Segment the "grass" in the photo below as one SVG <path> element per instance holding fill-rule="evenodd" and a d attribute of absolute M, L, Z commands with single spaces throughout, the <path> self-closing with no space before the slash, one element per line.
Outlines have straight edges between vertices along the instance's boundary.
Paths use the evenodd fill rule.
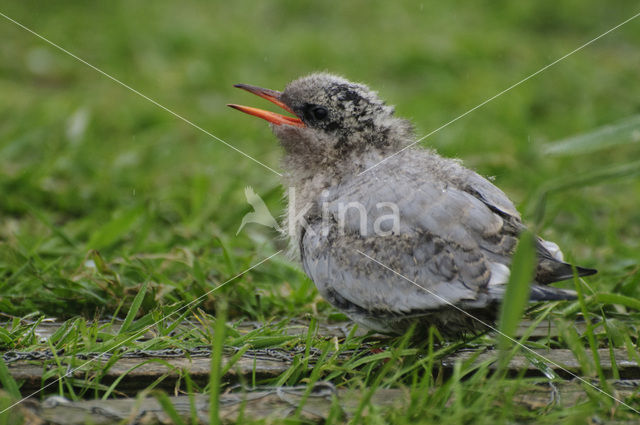
<path fill-rule="evenodd" d="M 81 352 L 103 350 L 121 343 L 130 348 L 192 347 L 214 343 L 210 333 L 195 331 L 172 333 L 170 320 L 159 322 L 153 340 L 135 341 L 135 333 L 283 248 L 272 232 L 250 224 L 236 237 L 242 216 L 252 208 L 244 200 L 244 188 L 250 184 L 274 212 L 282 209 L 282 191 L 277 176 L 0 17 L 0 257 L 0 309 L 7 324 L 0 328 L 0 350 L 36 350 L 48 347 L 34 335 L 32 322 L 55 316 L 68 322 L 48 343 L 68 356 Z M 275 169 L 280 149 L 265 125 L 226 108 L 225 103 L 256 101 L 231 86 L 238 81 L 278 89 L 298 75 L 324 69 L 367 82 L 416 125 L 418 135 L 425 134 L 638 12 L 636 3 L 624 0 L 614 8 L 598 1 L 538 1 L 528 5 L 511 2 L 327 2 L 308 4 L 286 1 L 256 3 L 243 0 L 225 3 L 113 2 L 92 5 L 70 1 L 53 4 L 30 1 L 2 4 L 1 11 Z M 640 21 L 632 22 L 422 142 L 486 175 L 493 176 L 545 238 L 558 242 L 572 261 L 601 270 L 581 290 L 581 302 L 558 304 L 552 313 L 540 306 L 531 316 L 549 315 L 566 328 L 561 337 L 529 342 L 530 346 L 568 347 L 584 360 L 584 376 L 597 377 L 601 372 L 587 361 L 596 347 L 621 347 L 637 358 L 640 286 L 640 182 L 638 178 L 638 51 Z M 429 423 L 583 422 L 587 418 L 635 419 L 631 413 L 598 393 L 579 406 L 525 411 L 503 397 L 528 383 L 528 378 L 497 378 L 484 367 L 461 363 L 449 378 L 432 372 L 448 347 L 439 347 L 437 334 L 417 348 L 400 338 L 383 353 L 343 360 L 338 354 L 359 347 L 367 339 L 353 336 L 337 342 L 337 351 L 309 370 L 312 348 L 324 349 L 328 342 L 316 335 L 287 337 L 282 326 L 269 325 L 247 336 L 227 328 L 225 346 L 308 348 L 285 374 L 271 381 L 244 384 L 304 384 L 317 379 L 330 379 L 337 387 L 367 390 L 380 387 L 406 388 L 411 397 L 403 408 L 383 409 L 362 405 L 360 422 Z M 305 273 L 281 255 L 208 295 L 183 317 L 212 324 L 218 303 L 226 301 L 229 320 L 271 323 L 297 317 L 323 322 L 344 318 L 320 298 Z M 52 392 L 80 398 L 118 395 L 92 378 L 82 381 L 67 379 Z M 121 335 L 107 334 L 92 319 L 126 317 Z M 598 319 L 583 337 L 572 332 L 571 322 L 581 316 Z M 1 384 L 15 399 L 15 388 L 0 365 Z M 486 337 L 472 343 L 480 348 L 496 341 Z"/>

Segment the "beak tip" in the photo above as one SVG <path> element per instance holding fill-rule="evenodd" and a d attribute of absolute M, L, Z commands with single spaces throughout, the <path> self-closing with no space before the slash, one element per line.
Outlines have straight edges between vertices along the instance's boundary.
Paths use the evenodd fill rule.
<path fill-rule="evenodd" d="M 296 117 L 289 117 L 271 112 L 250 107 L 233 104 L 227 104 L 227 106 L 245 113 L 256 116 L 276 125 L 289 125 L 303 127 L 304 125 L 302 121 Z M 244 84 L 234 84 L 233 86 L 247 91 L 271 102 L 284 109 L 294 115 L 297 115 L 290 107 L 280 100 L 280 97 L 282 93 L 277 91 Z"/>

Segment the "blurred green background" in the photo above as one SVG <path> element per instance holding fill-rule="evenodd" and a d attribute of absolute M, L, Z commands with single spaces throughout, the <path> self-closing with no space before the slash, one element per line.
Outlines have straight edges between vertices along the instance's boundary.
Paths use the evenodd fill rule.
<path fill-rule="evenodd" d="M 282 247 L 273 234 L 253 224 L 235 236 L 243 215 L 251 210 L 244 199 L 244 187 L 252 186 L 274 212 L 283 209 L 282 190 L 275 175 L 0 16 L 0 312 L 21 315 L 38 310 L 49 315 L 112 314 L 146 281 L 154 288 L 144 306 L 192 300 Z M 0 11 L 277 170 L 280 150 L 266 124 L 225 107 L 226 102 L 265 106 L 260 100 L 231 86 L 242 82 L 281 90 L 291 79 L 320 69 L 369 84 L 415 124 L 420 137 L 640 11 L 637 2 L 561 1 L 512 2 L 508 1 L 452 2 L 399 1 L 305 2 L 288 1 L 180 2 L 159 1 L 57 2 L 1 0 Z M 595 288 L 639 297 L 640 220 L 638 168 L 640 129 L 637 119 L 623 131 L 598 133 L 598 127 L 636 118 L 640 112 L 640 18 L 628 24 L 425 140 L 422 144 L 459 158 L 482 174 L 490 177 L 513 198 L 529 222 L 539 221 L 541 235 L 562 245 L 568 257 L 602 272 L 590 281 Z M 330 311 L 298 268 L 280 256 L 226 287 L 234 317 L 264 318 Z M 591 134 L 592 148 L 582 148 L 582 138 L 560 153 L 547 152 L 554 142 L 582 133 Z M 577 179 L 576 185 L 548 194 L 543 216 L 539 207 L 540 194 L 547 188 Z"/>

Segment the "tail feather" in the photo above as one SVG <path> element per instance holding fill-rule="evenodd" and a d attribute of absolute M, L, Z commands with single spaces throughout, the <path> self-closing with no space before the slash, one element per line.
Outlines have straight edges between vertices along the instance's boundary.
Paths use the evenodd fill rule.
<path fill-rule="evenodd" d="M 530 295 L 530 301 L 548 301 L 569 300 L 573 300 L 577 299 L 577 294 L 575 291 L 563 289 L 547 286 L 536 285 L 532 285 Z"/>
<path fill-rule="evenodd" d="M 554 282 L 572 279 L 574 276 L 574 267 L 578 277 L 589 276 L 597 273 L 597 270 L 573 265 L 548 258 L 540 258 L 536 272 L 535 281 L 545 285 Z"/>
<path fill-rule="evenodd" d="M 538 238 L 536 246 L 538 258 L 538 265 L 536 271 L 535 282 L 545 285 L 553 282 L 571 279 L 574 277 L 574 267 L 578 277 L 588 276 L 597 273 L 597 270 L 573 265 L 564 262 L 562 253 L 557 244 Z"/>

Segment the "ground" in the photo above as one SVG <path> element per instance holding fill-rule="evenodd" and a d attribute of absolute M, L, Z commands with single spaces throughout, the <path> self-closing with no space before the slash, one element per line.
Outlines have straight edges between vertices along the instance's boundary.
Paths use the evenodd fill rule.
<path fill-rule="evenodd" d="M 615 8 L 599 1 L 477 2 L 259 2 L 233 2 L 112 1 L 103 3 L 0 1 L 0 111 L 0 321 L 0 350 L 27 351 L 50 347 L 23 328 L 9 325 L 18 316 L 34 321 L 47 316 L 89 323 L 95 318 L 130 317 L 130 332 L 202 296 L 223 282 L 228 284 L 205 297 L 184 316 L 212 324 L 221 301 L 228 304 L 228 320 L 271 323 L 301 318 L 324 324 L 345 318 L 322 300 L 296 263 L 279 254 L 242 276 L 228 280 L 285 247 L 272 230 L 250 223 L 236 235 L 244 214 L 253 210 L 245 198 L 245 187 L 251 186 L 275 215 L 284 208 L 279 176 L 175 116 L 182 117 L 278 171 L 280 149 L 265 123 L 227 108 L 226 103 L 258 105 L 255 98 L 232 87 L 235 82 L 280 89 L 291 79 L 320 69 L 369 84 L 415 124 L 419 137 L 433 131 L 639 12 L 634 1 L 618 1 Z M 531 345 L 567 348 L 583 354 L 605 346 L 637 351 L 640 268 L 639 96 L 640 17 L 605 36 L 425 139 L 421 144 L 453 157 L 489 177 L 513 198 L 528 224 L 563 248 L 568 259 L 600 271 L 578 286 L 582 301 L 537 309 L 530 316 L 544 315 L 566 324 L 585 316 L 600 323 L 581 335 L 570 332 Z M 579 420 L 596 417 L 631 420 L 634 414 L 597 394 L 578 407 L 525 411 L 518 405 L 494 403 L 506 391 L 514 390 L 524 379 L 492 379 L 486 369 L 463 365 L 443 383 L 431 374 L 405 366 L 417 355 L 413 350 L 403 361 L 382 363 L 372 361 L 403 355 L 404 340 L 373 343 L 398 348 L 350 371 L 334 358 L 315 376 L 300 368 L 260 383 L 300 385 L 327 376 L 339 388 L 440 388 L 421 405 L 371 412 L 360 419 L 366 422 L 438 422 L 445 418 L 452 423 Z M 284 337 L 280 327 L 269 326 L 243 339 L 229 329 L 225 345 L 268 347 L 327 346 L 324 337 Z M 51 346 L 81 353 L 106 347 L 86 326 L 77 325 L 72 332 L 51 341 Z M 187 333 L 144 341 L 144 348 L 185 347 L 211 344 L 210 334 Z M 10 17 L 175 113 L 170 113 L 9 21 Z M 356 348 L 365 336 L 336 341 L 338 351 Z M 494 345 L 494 338 L 476 340 L 473 347 Z M 423 344 L 424 353 L 437 346 L 437 337 Z M 597 377 L 599 371 L 585 365 L 584 376 Z M 73 399 L 68 386 L 53 389 Z"/>

